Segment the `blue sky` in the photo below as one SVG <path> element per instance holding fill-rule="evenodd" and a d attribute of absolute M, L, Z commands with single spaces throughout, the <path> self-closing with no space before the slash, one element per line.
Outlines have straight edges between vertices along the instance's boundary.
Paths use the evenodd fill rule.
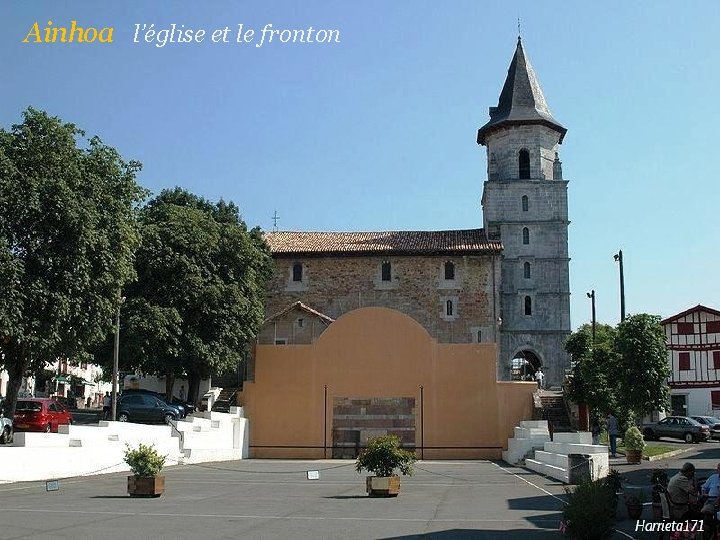
<path fill-rule="evenodd" d="M 72 122 L 117 148 L 125 158 L 143 161 L 139 182 L 155 192 L 177 184 L 211 199 L 226 198 L 238 204 L 248 225 L 271 229 L 274 210 L 280 215 L 279 228 L 289 230 L 429 230 L 482 227 L 480 200 L 486 167 L 485 151 L 475 143 L 476 129 L 487 121 L 487 108 L 496 104 L 517 39 L 517 17 L 521 18 L 523 42 L 555 118 L 569 129 L 561 150 L 565 179 L 569 179 L 572 326 L 590 319 L 589 289 L 596 289 L 598 321 L 614 323 L 619 319 L 618 269 L 612 255 L 624 250 L 627 312 L 653 312 L 666 317 L 700 303 L 720 310 L 717 133 L 719 122 L 720 57 L 716 32 L 720 24 L 720 3 L 713 1 L 677 2 L 663 1 L 586 3 L 570 7 L 564 2 L 396 1 L 159 1 L 87 2 L 64 0 L 0 3 L 0 126 L 9 127 L 30 104 Z M 341 42 L 336 44 L 277 44 L 199 43 L 156 45 L 132 42 L 135 23 L 165 28 L 173 23 L 195 29 L 251 27 L 339 29 Z M 81 25 L 115 28 L 113 44 L 22 44 L 33 22 L 67 25 L 73 18 Z"/>

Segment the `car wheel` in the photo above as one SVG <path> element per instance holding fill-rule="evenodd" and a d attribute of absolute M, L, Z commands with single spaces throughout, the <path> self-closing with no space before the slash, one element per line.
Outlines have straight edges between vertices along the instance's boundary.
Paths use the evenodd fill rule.
<path fill-rule="evenodd" d="M 685 442 L 689 444 L 694 442 L 694 438 L 693 434 L 688 432 L 688 433 L 685 434 L 684 438 Z"/>
<path fill-rule="evenodd" d="M 45 427 L 45 433 L 50 433 L 51 431 L 51 425 L 49 422 Z"/>
<path fill-rule="evenodd" d="M 175 417 L 171 414 L 170 415 L 169 413 L 164 415 L 164 420 L 165 424 L 169 424 L 174 421 L 175 421 Z"/>
<path fill-rule="evenodd" d="M 118 416 L 118 421 L 121 422 L 128 422 L 129 420 L 128 414 L 126 413 L 120 413 Z"/>
<path fill-rule="evenodd" d="M 10 442 L 10 428 L 11 427 L 7 426 L 3 429 L 3 431 L 0 435 L 0 444 L 5 444 L 9 442 Z"/>

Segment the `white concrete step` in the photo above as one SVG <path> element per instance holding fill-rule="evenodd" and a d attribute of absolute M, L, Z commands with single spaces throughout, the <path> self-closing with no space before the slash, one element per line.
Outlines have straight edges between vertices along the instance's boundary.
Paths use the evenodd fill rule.
<path fill-rule="evenodd" d="M 55 433 L 29 432 L 15 432 L 13 437 L 13 446 L 18 447 L 36 447 L 40 448 L 55 447 L 69 447 L 70 438 L 69 434 Z"/>
<path fill-rule="evenodd" d="M 520 427 L 529 428 L 541 428 L 548 429 L 548 424 L 546 420 L 524 420 L 520 422 Z"/>
<path fill-rule="evenodd" d="M 585 444 L 592 445 L 592 434 L 589 432 L 577 432 L 569 433 L 562 432 L 558 433 L 554 433 L 553 442 L 562 442 L 578 444 Z"/>
<path fill-rule="evenodd" d="M 534 428 L 514 427 L 514 438 L 529 438 L 543 436 L 547 436 L 549 441 L 549 431 L 544 428 Z"/>
<path fill-rule="evenodd" d="M 535 452 L 534 460 L 541 462 L 546 463 L 555 467 L 559 467 L 567 470 L 569 466 L 569 459 L 567 454 L 561 454 L 553 453 L 539 450 Z"/>
<path fill-rule="evenodd" d="M 559 442 L 546 442 L 543 449 L 547 452 L 562 454 L 586 454 L 607 453 L 608 448 L 602 445 L 582 444 Z"/>
<path fill-rule="evenodd" d="M 562 468 L 550 465 L 550 464 L 531 459 L 526 459 L 525 463 L 526 467 L 534 471 L 556 479 L 566 483 L 568 482 L 568 476 L 566 470 Z"/>

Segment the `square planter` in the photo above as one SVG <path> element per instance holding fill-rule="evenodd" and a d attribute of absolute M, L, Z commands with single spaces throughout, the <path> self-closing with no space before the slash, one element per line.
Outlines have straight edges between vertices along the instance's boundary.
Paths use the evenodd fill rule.
<path fill-rule="evenodd" d="M 127 486 L 128 494 L 132 497 L 160 497 L 164 492 L 165 476 L 147 477 L 127 476 L 128 483 Z"/>
<path fill-rule="evenodd" d="M 394 497 L 398 495 L 400 490 L 400 476 L 382 477 L 370 476 L 366 478 L 366 489 L 369 496 L 374 497 Z"/>

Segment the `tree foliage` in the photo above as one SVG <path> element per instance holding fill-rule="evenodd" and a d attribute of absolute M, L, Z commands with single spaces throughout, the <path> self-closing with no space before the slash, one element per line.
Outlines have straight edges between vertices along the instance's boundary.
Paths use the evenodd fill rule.
<path fill-rule="evenodd" d="M 254 338 L 264 315 L 265 286 L 271 274 L 271 255 L 258 229 L 248 231 L 235 204 L 222 201 L 213 203 L 179 188 L 163 191 L 140 210 L 142 241 L 136 256 L 137 280 L 126 288 L 127 300 L 122 310 L 123 334 L 121 341 L 123 363 L 128 367 L 140 368 L 143 372 L 166 376 L 166 393 L 171 393 L 175 377 L 184 373 L 189 379 L 189 399 L 199 399 L 197 392 L 200 379 L 236 367 L 244 358 L 246 347 Z"/>
<path fill-rule="evenodd" d="M 139 242 L 135 209 L 145 194 L 134 179 L 141 164 L 123 160 L 117 151 L 95 137 L 85 140 L 83 132 L 75 126 L 31 108 L 23 113 L 23 122 L 7 130 L 0 129 L 0 302 L 0 365 L 9 372 L 8 399 L 11 417 L 22 377 L 59 357 L 78 357 L 106 334 L 117 306 L 119 289 L 134 276 L 133 253 Z"/>
<path fill-rule="evenodd" d="M 573 372 L 567 386 L 568 396 L 575 401 L 587 403 L 590 408 L 602 412 L 614 411 L 621 424 L 626 424 L 634 418 L 638 419 L 655 409 L 666 409 L 669 404 L 669 389 L 667 382 L 670 373 L 665 342 L 665 334 L 660 323 L 660 317 L 646 314 L 639 314 L 628 317 L 615 328 L 604 324 L 596 324 L 596 338 L 593 345 L 591 325 L 582 326 L 567 339 L 565 349 L 573 358 Z"/>

